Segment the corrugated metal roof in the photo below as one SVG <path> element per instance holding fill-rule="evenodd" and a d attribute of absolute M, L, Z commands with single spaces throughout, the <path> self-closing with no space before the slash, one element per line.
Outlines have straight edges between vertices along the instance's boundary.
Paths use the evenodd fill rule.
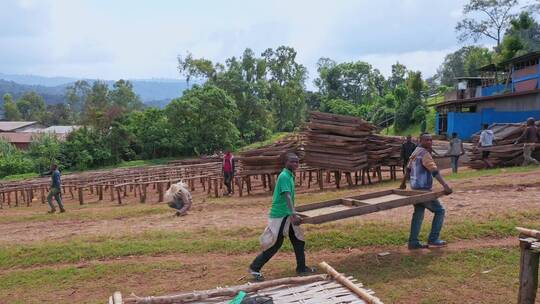
<path fill-rule="evenodd" d="M 38 123 L 35 121 L 0 121 L 0 132 L 8 132 L 13 131 L 17 129 L 25 127 L 30 126 Z"/>
<path fill-rule="evenodd" d="M 7 132 L 4 132 L 0 133 L 0 138 L 4 139 L 11 143 L 29 143 L 32 141 L 32 137 L 37 134 L 33 133 L 27 133 Z"/>

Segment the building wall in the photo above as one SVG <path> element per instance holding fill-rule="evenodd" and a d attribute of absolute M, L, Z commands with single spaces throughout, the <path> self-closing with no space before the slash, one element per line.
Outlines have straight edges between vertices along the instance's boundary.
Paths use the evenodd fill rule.
<path fill-rule="evenodd" d="M 540 109 L 540 91 L 539 93 L 519 96 L 512 96 L 504 99 L 500 99 L 489 101 L 482 101 L 477 104 L 477 112 L 480 112 L 485 109 L 497 109 L 497 111 L 508 111 L 512 112 L 517 111 L 530 111 Z"/>
<path fill-rule="evenodd" d="M 536 119 L 540 119 L 540 110 L 522 111 L 500 111 L 492 108 L 488 109 L 483 109 L 482 111 L 475 113 L 448 112 L 448 130 L 447 134 L 449 135 L 454 132 L 458 133 L 459 138 L 467 140 L 471 138 L 472 135 L 480 130 L 483 124 L 504 123 L 515 123 L 524 122 L 527 118 L 532 117 Z"/>

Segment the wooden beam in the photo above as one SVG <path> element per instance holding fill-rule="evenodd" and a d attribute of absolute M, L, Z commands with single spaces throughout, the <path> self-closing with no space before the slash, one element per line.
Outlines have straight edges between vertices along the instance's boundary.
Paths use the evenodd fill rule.
<path fill-rule="evenodd" d="M 308 224 L 319 224 L 323 223 L 347 218 L 394 208 L 400 207 L 408 205 L 431 201 L 445 194 L 442 190 L 439 192 L 431 192 L 419 195 L 411 196 L 380 203 L 358 207 L 317 216 L 304 218 L 302 222 Z"/>
<path fill-rule="evenodd" d="M 540 254 L 531 250 L 530 249 L 530 243 L 521 240 L 520 245 L 521 252 L 520 263 L 520 283 L 518 295 L 518 304 L 534 304 L 538 287 L 538 280 L 539 260 Z"/>

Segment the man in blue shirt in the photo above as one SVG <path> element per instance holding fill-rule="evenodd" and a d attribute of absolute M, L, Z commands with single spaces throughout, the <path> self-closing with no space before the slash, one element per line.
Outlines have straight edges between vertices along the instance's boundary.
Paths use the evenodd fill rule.
<path fill-rule="evenodd" d="M 56 209 L 52 202 L 52 198 L 54 197 L 58 204 L 61 213 L 65 212 L 61 197 L 61 181 L 60 172 L 57 165 L 53 163 L 49 172 L 48 172 L 43 175 L 51 175 L 51 180 L 52 178 L 50 190 L 47 199 L 48 203 L 51 209 L 48 213 L 55 213 Z"/>

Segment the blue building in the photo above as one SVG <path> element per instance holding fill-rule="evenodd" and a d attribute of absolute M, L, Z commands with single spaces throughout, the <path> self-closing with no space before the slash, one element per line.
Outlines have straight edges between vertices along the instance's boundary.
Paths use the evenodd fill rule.
<path fill-rule="evenodd" d="M 461 139 L 470 139 L 473 134 L 481 129 L 483 124 L 524 122 L 529 116 L 540 120 L 540 52 L 533 52 L 502 63 L 497 66 L 492 64 L 481 69 L 482 77 L 466 77 L 456 78 L 457 83 L 454 90 L 445 94 L 444 102 L 434 105 L 436 109 L 436 134 L 441 135 L 449 135 L 456 131 Z"/>

